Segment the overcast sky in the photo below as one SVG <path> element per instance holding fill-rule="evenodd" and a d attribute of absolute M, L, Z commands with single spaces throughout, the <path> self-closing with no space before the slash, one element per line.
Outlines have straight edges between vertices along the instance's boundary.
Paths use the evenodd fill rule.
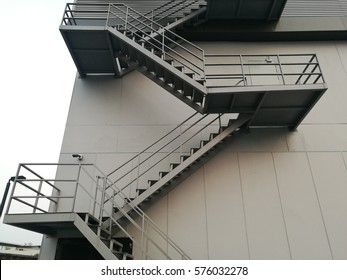
<path fill-rule="evenodd" d="M 0 92 L 1 96 L 0 111 L 1 134 L 0 139 L 0 197 L 1 199 L 8 179 L 15 174 L 19 163 L 44 162 L 57 162 L 59 155 L 69 105 L 76 71 L 72 60 L 58 29 L 67 0 L 0 0 L 0 29 L 1 33 L 0 46 Z M 42 236 L 2 224 L 2 217 L 0 223 L 0 242 L 7 242 L 19 244 L 29 243 L 40 244 Z"/>

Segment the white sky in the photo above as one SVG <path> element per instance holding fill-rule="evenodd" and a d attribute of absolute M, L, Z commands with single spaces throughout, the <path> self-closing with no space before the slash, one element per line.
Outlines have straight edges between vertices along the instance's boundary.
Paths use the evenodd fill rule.
<path fill-rule="evenodd" d="M 8 179 L 15 174 L 19 163 L 40 162 L 57 162 L 59 155 L 76 69 L 58 29 L 67 0 L 0 0 L 0 91 L 1 96 L 0 113 L 1 134 L 0 139 L 0 198 L 1 200 Z M 41 244 L 41 235 L 2 224 L 2 218 L 0 224 L 0 242 L 6 242 L 20 244 L 28 243 Z"/>

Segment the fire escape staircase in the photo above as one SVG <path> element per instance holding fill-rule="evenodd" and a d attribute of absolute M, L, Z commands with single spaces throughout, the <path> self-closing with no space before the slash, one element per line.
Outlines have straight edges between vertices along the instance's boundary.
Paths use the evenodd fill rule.
<path fill-rule="evenodd" d="M 175 251 L 175 258 L 189 259 L 188 255 L 173 242 L 143 211 L 169 192 L 216 153 L 224 143 L 231 141 L 243 130 L 251 126 L 286 126 L 295 129 L 327 89 L 316 56 L 310 54 L 292 55 L 249 55 L 207 54 L 200 48 L 173 32 L 185 24 L 199 24 L 206 21 L 213 13 L 213 2 L 218 7 L 218 1 L 203 1 L 199 0 L 183 1 L 173 0 L 143 14 L 123 4 L 67 4 L 60 29 L 81 76 L 110 74 L 121 77 L 136 69 L 176 97 L 197 111 L 182 123 L 144 150 L 108 174 L 104 174 L 98 167 L 92 164 L 57 164 L 58 170 L 68 168 L 75 171 L 77 177 L 68 179 L 64 178 L 48 179 L 34 170 L 35 164 L 20 164 L 4 220 L 8 224 L 49 235 L 57 235 L 76 230 L 75 236 L 84 236 L 105 259 L 132 259 L 134 251 L 145 259 L 151 259 L 149 248 L 155 248 L 157 258 L 172 259 L 167 247 Z M 25 205 L 31 209 L 30 214 L 11 213 L 13 202 Z M 268 20 L 274 18 L 274 10 L 284 8 L 273 0 Z M 29 189 L 34 195 L 20 196 L 16 189 L 22 187 Z M 88 198 L 90 202 L 89 209 L 80 206 L 78 193 L 84 193 L 82 206 Z M 242 16 L 242 1 L 229 1 L 237 5 Z M 124 238 L 130 240 L 130 247 L 124 243 Z M 263 84 L 263 78 L 272 80 L 267 84 Z M 41 206 L 41 201 L 47 201 L 46 206 Z M 74 188 L 74 194 L 65 192 Z M 155 241 L 151 236 L 154 231 L 156 236 Z M 24 172 L 26 177 L 19 176 Z M 48 192 L 43 191 L 48 187 Z"/>
<path fill-rule="evenodd" d="M 81 76 L 110 74 L 121 77 L 136 69 L 173 95 L 200 113 L 248 113 L 253 115 L 248 126 L 284 126 L 295 129 L 327 89 L 316 55 L 312 54 L 286 54 L 240 55 L 207 53 L 199 47 L 176 34 L 173 30 L 185 24 L 208 19 L 206 15 L 211 9 L 210 5 L 219 1 L 208 1 L 207 6 L 199 1 L 170 1 L 170 12 L 175 15 L 182 10 L 186 11 L 173 22 L 167 20 L 167 27 L 160 24 L 163 20 L 161 13 L 165 14 L 164 18 L 170 18 L 163 8 L 151 17 L 145 16 L 125 4 L 111 4 L 107 6 L 95 6 L 68 3 L 60 29 Z M 267 7 L 280 11 L 277 0 Z M 185 6 L 181 8 L 182 2 Z"/>
<path fill-rule="evenodd" d="M 108 174 L 104 174 L 95 164 L 20 164 L 4 219 L 4 223 L 51 236 L 66 236 L 72 234 L 76 237 L 85 237 L 104 259 L 133 259 L 134 250 L 145 259 L 151 259 L 151 253 L 148 248 L 156 251 L 156 257 L 168 259 L 176 258 L 189 259 L 188 255 L 177 245 L 144 213 L 144 209 L 166 194 L 216 153 L 225 142 L 232 141 L 251 118 L 251 114 L 219 114 L 201 115 L 197 112 L 138 154 Z M 58 173 L 54 179 L 39 174 L 39 170 L 43 170 L 51 166 L 58 166 Z M 16 203 L 27 207 L 32 211 L 24 212 L 16 207 Z M 62 179 L 59 175 L 59 170 L 69 170 L 70 178 L 65 173 Z M 124 238 L 130 240 L 131 248 L 125 248 Z M 174 258 L 167 250 L 168 245 L 174 253 Z M 22 195 L 23 189 L 33 195 Z M 90 201 L 87 208 L 79 204 L 86 205 Z M 151 237 L 155 233 L 156 238 Z"/>

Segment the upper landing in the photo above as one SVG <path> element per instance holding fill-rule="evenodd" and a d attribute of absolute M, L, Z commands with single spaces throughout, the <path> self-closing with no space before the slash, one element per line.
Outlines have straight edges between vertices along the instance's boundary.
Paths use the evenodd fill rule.
<path fill-rule="evenodd" d="M 81 76 L 111 74 L 117 76 L 125 75 L 129 70 L 137 68 L 148 77 L 172 94 L 196 110 L 202 113 L 245 113 L 254 115 L 248 126 L 286 126 L 292 128 L 297 127 L 327 89 L 316 54 L 271 54 L 251 55 L 219 53 L 207 53 L 202 49 L 160 25 L 155 20 L 145 17 L 124 4 L 116 4 L 104 7 L 89 5 L 67 4 L 60 30 L 78 70 Z"/>

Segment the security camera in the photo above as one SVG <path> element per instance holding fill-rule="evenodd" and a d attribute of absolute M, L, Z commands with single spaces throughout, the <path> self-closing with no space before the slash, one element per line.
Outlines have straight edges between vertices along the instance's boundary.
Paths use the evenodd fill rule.
<path fill-rule="evenodd" d="M 80 162 L 83 158 L 83 156 L 79 154 L 72 154 L 72 157 L 77 158 Z"/>

